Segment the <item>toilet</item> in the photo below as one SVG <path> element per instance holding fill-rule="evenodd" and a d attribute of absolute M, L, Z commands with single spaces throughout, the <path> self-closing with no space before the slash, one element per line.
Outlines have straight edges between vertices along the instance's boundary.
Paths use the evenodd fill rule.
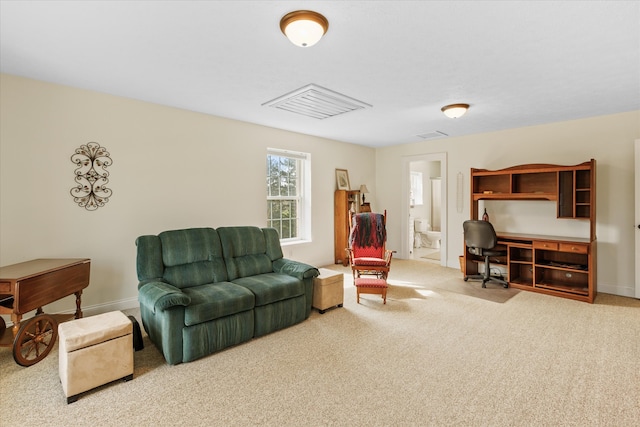
<path fill-rule="evenodd" d="M 415 233 L 415 238 L 414 247 L 428 247 L 436 249 L 440 248 L 441 235 L 441 231 L 433 231 L 429 223 L 426 219 L 418 218 L 414 221 Z"/>

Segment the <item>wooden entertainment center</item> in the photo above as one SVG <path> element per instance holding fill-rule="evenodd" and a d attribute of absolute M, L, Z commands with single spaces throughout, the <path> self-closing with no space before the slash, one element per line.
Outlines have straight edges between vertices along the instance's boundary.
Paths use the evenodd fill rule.
<path fill-rule="evenodd" d="M 557 218 L 573 220 L 589 221 L 590 236 L 583 238 L 500 232 L 496 231 L 499 244 L 506 246 L 508 256 L 491 259 L 492 265 L 503 266 L 510 287 L 593 303 L 597 293 L 596 272 L 596 201 L 595 186 L 596 178 L 595 159 L 573 166 L 538 164 L 522 165 L 499 170 L 471 169 L 471 219 L 479 219 L 478 201 L 483 200 L 548 200 L 557 202 Z M 470 254 L 464 247 L 463 274 L 477 274 L 483 258 Z"/>

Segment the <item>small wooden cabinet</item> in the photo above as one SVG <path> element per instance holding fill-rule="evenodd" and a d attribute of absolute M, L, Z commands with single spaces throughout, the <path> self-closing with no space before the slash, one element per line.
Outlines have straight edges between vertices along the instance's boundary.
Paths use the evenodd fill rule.
<path fill-rule="evenodd" d="M 595 224 L 596 220 L 595 191 L 595 159 L 573 166 L 538 164 L 524 165 L 498 170 L 471 169 L 471 219 L 479 219 L 478 200 L 549 200 L 557 202 L 557 218 L 590 221 L 590 236 L 583 238 L 505 233 L 497 231 L 499 242 L 507 247 L 507 256 L 493 260 L 497 267 L 504 269 L 511 287 L 550 294 L 592 303 L 597 293 L 596 278 L 596 247 Z M 482 260 L 469 254 L 465 247 L 463 266 L 465 274 L 477 274 L 479 265 Z"/>
<path fill-rule="evenodd" d="M 359 190 L 336 190 L 334 196 L 334 246 L 335 264 L 348 265 L 348 258 L 346 254 L 346 249 L 348 246 L 348 241 L 350 225 L 349 222 L 350 212 L 359 213 L 360 205 L 360 194 Z"/>

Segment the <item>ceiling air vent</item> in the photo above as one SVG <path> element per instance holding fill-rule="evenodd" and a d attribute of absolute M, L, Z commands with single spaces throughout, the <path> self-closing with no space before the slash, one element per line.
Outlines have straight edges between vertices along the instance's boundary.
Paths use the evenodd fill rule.
<path fill-rule="evenodd" d="M 338 115 L 372 106 L 363 102 L 347 96 L 313 84 L 310 84 L 301 88 L 265 103 L 261 105 L 272 107 L 318 119 L 324 119 Z"/>
<path fill-rule="evenodd" d="M 426 140 L 427 139 L 432 139 L 444 137 L 449 135 L 439 131 L 432 131 L 430 132 L 429 132 L 417 135 L 419 137 Z"/>

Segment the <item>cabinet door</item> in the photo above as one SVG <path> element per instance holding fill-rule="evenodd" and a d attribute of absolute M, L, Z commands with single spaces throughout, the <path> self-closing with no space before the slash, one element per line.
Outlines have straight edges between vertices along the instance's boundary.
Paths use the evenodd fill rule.
<path fill-rule="evenodd" d="M 563 218 L 572 218 L 575 216 L 574 209 L 574 171 L 560 171 L 558 177 L 558 217 Z"/>

